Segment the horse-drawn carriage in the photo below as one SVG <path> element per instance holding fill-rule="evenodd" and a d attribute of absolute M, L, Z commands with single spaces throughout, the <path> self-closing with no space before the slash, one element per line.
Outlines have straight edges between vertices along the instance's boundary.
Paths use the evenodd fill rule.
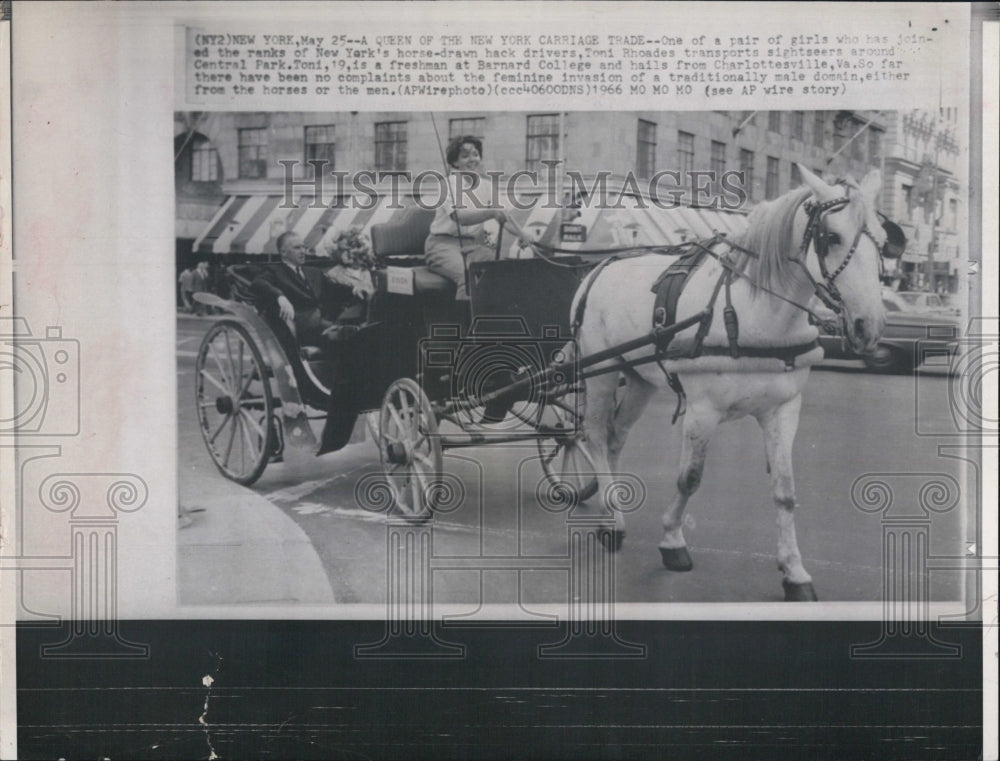
<path fill-rule="evenodd" d="M 749 217 L 746 235 L 594 254 L 541 249 L 532 258 L 500 259 L 475 263 L 468 265 L 471 316 L 454 299 L 454 284 L 422 267 L 423 243 L 433 214 L 414 207 L 399 223 L 372 226 L 372 248 L 387 266 L 376 272 L 376 291 L 367 301 L 365 314 L 326 346 L 300 346 L 281 321 L 255 309 L 249 284 L 253 271 L 237 266 L 228 269 L 235 299 L 211 302 L 228 314 L 211 325 L 198 353 L 196 387 L 199 421 L 210 456 L 224 476 L 247 485 L 292 447 L 323 453 L 344 444 L 359 415 L 365 413 L 397 511 L 418 520 L 432 515 L 441 491 L 444 449 L 535 440 L 544 472 L 563 499 L 576 504 L 596 496 L 609 528 L 609 549 L 618 549 L 624 536 L 623 511 L 616 509 L 614 476 L 629 427 L 639 419 L 654 390 L 669 386 L 686 405 L 678 493 L 665 512 L 661 558 L 668 570 L 685 571 L 692 567 L 681 529 L 684 506 L 698 485 L 708 439 L 719 422 L 750 414 L 763 428 L 779 527 L 778 556 L 787 600 L 815 599 L 810 578 L 802 566 L 794 532 L 791 446 L 809 366 L 822 357 L 806 304 L 816 294 L 840 314 L 846 338 L 861 351 L 875 345 L 884 323 L 879 285 L 880 257 L 884 236 L 872 205 L 879 178 L 830 186 L 804 169 L 806 187 L 760 207 Z M 324 431 L 318 438 L 310 422 L 322 420 Z M 502 412 L 492 423 L 490 409 Z"/>
<path fill-rule="evenodd" d="M 471 263 L 469 277 L 471 312 L 455 298 L 455 284 L 423 267 L 423 243 L 433 214 L 414 206 L 397 221 L 372 226 L 373 250 L 385 266 L 374 273 L 375 288 L 360 319 L 344 323 L 323 346 L 301 346 L 284 321 L 255 305 L 250 282 L 261 267 L 285 265 L 232 265 L 226 273 L 233 299 L 202 298 L 228 314 L 211 324 L 197 356 L 196 388 L 200 426 L 210 455 L 223 476 L 248 486 L 258 479 L 270 461 L 280 460 L 289 446 L 324 454 L 342 447 L 360 415 L 367 416 L 373 433 L 398 510 L 414 517 L 428 516 L 436 500 L 435 475 L 441 473 L 443 449 L 535 438 L 548 473 L 557 455 L 579 445 L 572 437 L 578 426 L 572 405 L 560 397 L 574 396 L 572 380 L 543 384 L 536 375 L 550 364 L 567 359 L 569 305 L 582 277 L 594 262 L 575 254 Z M 485 402 L 503 395 L 504 380 L 531 379 L 510 393 L 518 397 L 506 422 L 480 426 Z M 323 421 L 319 437 L 310 422 Z"/>

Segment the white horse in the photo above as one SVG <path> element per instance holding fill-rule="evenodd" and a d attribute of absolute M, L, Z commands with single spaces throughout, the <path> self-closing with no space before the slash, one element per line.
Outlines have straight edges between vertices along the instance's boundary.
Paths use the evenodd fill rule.
<path fill-rule="evenodd" d="M 817 600 L 798 548 L 793 516 L 797 504 L 792 468 L 792 447 L 810 365 L 822 359 L 822 349 L 813 343 L 818 330 L 809 322 L 807 304 L 817 294 L 840 313 L 845 335 L 855 351 L 871 351 L 886 326 L 879 280 L 880 254 L 885 235 L 873 206 L 882 181 L 874 170 L 859 185 L 851 179 L 832 186 L 800 166 L 804 186 L 752 210 L 745 234 L 712 245 L 712 253 L 690 277 L 676 304 L 676 323 L 717 301 L 700 357 L 685 358 L 696 343 L 697 325 L 677 333 L 659 364 L 651 362 L 586 379 L 583 433 L 597 473 L 601 508 L 614 512 L 616 547 L 625 533 L 622 512 L 616 509 L 613 481 L 629 429 L 638 420 L 654 393 L 667 386 L 666 371 L 677 375 L 687 396 L 677 493 L 663 515 L 664 535 L 659 545 L 664 566 L 673 571 L 689 571 L 692 566 L 682 529 L 684 507 L 699 485 L 710 438 L 719 423 L 752 414 L 762 428 L 778 525 L 777 561 L 782 574 L 786 600 Z M 579 321 L 578 350 L 583 358 L 650 333 L 655 300 L 651 285 L 675 258 L 655 253 L 618 260 L 589 274 L 577 292 L 570 315 Z M 730 303 L 738 318 L 740 358 L 732 358 L 723 313 L 724 278 L 730 269 L 740 274 L 731 278 Z M 651 355 L 651 346 L 624 353 L 619 359 L 629 363 Z M 581 320 L 577 308 L 582 297 L 584 301 Z"/>

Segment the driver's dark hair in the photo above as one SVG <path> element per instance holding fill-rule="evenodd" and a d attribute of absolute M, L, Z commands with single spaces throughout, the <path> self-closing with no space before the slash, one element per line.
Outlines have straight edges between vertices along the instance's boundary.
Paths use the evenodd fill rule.
<path fill-rule="evenodd" d="M 286 230 L 277 237 L 276 241 L 276 245 L 278 253 L 281 254 L 283 250 L 285 241 L 287 240 L 289 236 L 296 235 L 292 230 Z"/>
<path fill-rule="evenodd" d="M 454 138 L 450 141 L 446 150 L 446 158 L 447 162 L 450 166 L 454 166 L 458 159 L 463 145 L 467 143 L 474 145 L 481 157 L 483 156 L 482 141 L 477 137 L 470 135 L 465 135 Z"/>

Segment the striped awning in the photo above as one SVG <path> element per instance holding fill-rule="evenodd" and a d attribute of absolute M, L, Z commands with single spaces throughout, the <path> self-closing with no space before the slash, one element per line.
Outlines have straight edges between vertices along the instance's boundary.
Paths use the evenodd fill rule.
<path fill-rule="evenodd" d="M 307 248 L 322 256 L 327 243 L 342 232 L 356 227 L 369 236 L 372 225 L 389 221 L 416 202 L 409 198 L 393 200 L 385 195 L 376 199 L 343 197 L 326 206 L 314 205 L 311 196 L 300 197 L 295 205 L 282 203 L 282 195 L 233 195 L 226 200 L 195 241 L 194 249 L 197 254 L 277 254 L 276 237 L 289 230 L 301 236 Z M 689 207 L 661 209 L 638 197 L 624 196 L 613 208 L 585 207 L 570 212 L 541 203 L 509 212 L 509 216 L 530 235 L 544 243 L 564 249 L 582 251 L 626 247 L 634 245 L 669 245 L 710 237 L 717 233 L 737 234 L 745 228 L 745 215 L 739 212 Z M 562 241 L 562 227 L 565 223 L 586 228 L 586 242 Z M 512 239 L 512 251 L 517 246 Z"/>
<path fill-rule="evenodd" d="M 295 205 L 283 204 L 281 195 L 234 195 L 227 199 L 194 243 L 194 251 L 200 254 L 277 254 L 276 238 L 286 231 L 292 231 L 298 234 L 307 248 L 321 253 L 329 240 L 335 238 L 342 232 L 355 227 L 368 234 L 372 225 L 388 221 L 405 207 L 402 203 L 391 204 L 389 198 L 380 198 L 373 202 L 367 197 L 353 204 L 350 198 L 339 198 L 334 203 L 324 206 L 314 205 L 312 197 L 302 197 Z"/>
<path fill-rule="evenodd" d="M 741 213 L 703 208 L 680 207 L 671 209 L 659 208 L 635 197 L 624 197 L 612 208 L 582 208 L 568 214 L 564 210 L 538 207 L 527 210 L 516 210 L 508 213 L 522 229 L 537 240 L 562 249 L 585 251 L 648 245 L 674 245 L 688 241 L 708 238 L 718 233 L 733 235 L 741 232 L 746 228 L 745 215 Z M 564 223 L 586 227 L 586 242 L 562 241 L 562 227 Z"/>

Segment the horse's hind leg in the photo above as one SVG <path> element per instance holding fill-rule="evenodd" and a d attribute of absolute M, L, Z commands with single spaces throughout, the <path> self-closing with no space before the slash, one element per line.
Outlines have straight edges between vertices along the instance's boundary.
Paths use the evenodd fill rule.
<path fill-rule="evenodd" d="M 768 460 L 770 466 L 773 497 L 777 508 L 777 520 L 779 533 L 777 559 L 782 575 L 786 601 L 816 601 L 816 597 L 810 576 L 804 568 L 798 546 L 794 522 L 794 511 L 797 505 L 792 468 L 792 447 L 798 424 L 801 405 L 801 394 L 757 418 L 763 430 Z"/>
<path fill-rule="evenodd" d="M 719 415 L 713 408 L 689 403 L 684 419 L 682 447 L 677 485 L 677 494 L 663 515 L 664 536 L 659 545 L 663 564 L 667 569 L 675 571 L 689 571 L 693 566 L 682 531 L 684 511 L 688 500 L 700 485 L 709 441 L 719 421 Z"/>
<path fill-rule="evenodd" d="M 624 520 L 622 514 L 608 503 L 608 495 L 615 490 L 610 489 L 612 469 L 609 460 L 611 433 L 614 428 L 614 421 L 616 400 L 615 396 L 618 385 L 618 375 L 610 373 L 586 380 L 586 395 L 584 427 L 598 482 L 598 495 L 602 512 L 608 516 L 613 516 L 613 527 L 612 548 L 617 549 L 622 543 L 624 536 Z"/>
<path fill-rule="evenodd" d="M 617 473 L 621 454 L 632 426 L 640 419 L 650 400 L 657 390 L 656 386 L 647 382 L 636 373 L 629 371 L 626 385 L 618 387 L 619 398 L 612 417 L 609 422 L 608 443 L 608 453 L 609 463 L 613 473 Z"/>

